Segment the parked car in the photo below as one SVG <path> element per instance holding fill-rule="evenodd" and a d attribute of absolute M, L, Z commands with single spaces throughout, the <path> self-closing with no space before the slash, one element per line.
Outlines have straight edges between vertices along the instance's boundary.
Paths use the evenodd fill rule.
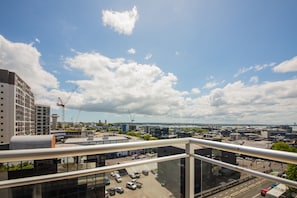
<path fill-rule="evenodd" d="M 147 170 L 143 170 L 142 173 L 143 175 L 147 176 L 149 173 L 149 171 Z"/>
<path fill-rule="evenodd" d="M 116 193 L 116 189 L 114 188 L 108 188 L 106 191 L 108 192 L 110 196 L 114 196 Z"/>
<path fill-rule="evenodd" d="M 136 171 L 135 170 L 134 175 L 137 177 L 135 178 L 140 178 L 140 173 Z"/>
<path fill-rule="evenodd" d="M 109 198 L 109 193 L 106 189 L 105 192 L 105 198 Z"/>
<path fill-rule="evenodd" d="M 137 186 L 132 182 L 127 182 L 126 185 L 127 188 L 134 190 L 136 190 Z"/>
<path fill-rule="evenodd" d="M 143 185 L 140 181 L 139 183 L 136 179 L 133 179 L 131 182 L 135 184 L 137 188 L 142 188 L 142 184 Z"/>
<path fill-rule="evenodd" d="M 265 188 L 260 191 L 260 192 L 262 196 L 265 196 L 266 194 L 269 190 L 268 188 Z"/>
<path fill-rule="evenodd" d="M 133 173 L 128 175 L 132 178 L 130 179 L 135 179 L 136 177 L 137 176 Z"/>
<path fill-rule="evenodd" d="M 110 180 L 106 175 L 105 178 L 105 185 L 110 185 Z"/>
<path fill-rule="evenodd" d="M 121 194 L 124 193 L 124 189 L 121 187 L 117 187 L 115 188 L 116 192 Z"/>
<path fill-rule="evenodd" d="M 117 176 L 115 175 L 120 173 L 119 172 L 119 171 L 114 171 L 109 174 L 113 177 Z"/>
<path fill-rule="evenodd" d="M 123 182 L 122 181 L 122 179 L 120 175 L 118 174 L 115 175 L 115 180 L 119 183 Z"/>

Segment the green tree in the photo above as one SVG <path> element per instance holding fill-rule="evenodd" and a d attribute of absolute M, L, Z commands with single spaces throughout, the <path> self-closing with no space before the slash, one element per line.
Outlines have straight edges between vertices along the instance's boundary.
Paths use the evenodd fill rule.
<path fill-rule="evenodd" d="M 272 145 L 272 149 L 274 150 L 278 150 L 290 152 L 294 152 L 297 153 L 297 149 L 283 142 L 277 142 Z M 297 179 L 297 165 L 295 164 L 288 164 L 288 166 L 286 172 L 286 178 L 291 180 L 296 181 Z M 293 192 L 297 192 L 297 189 L 295 188 L 289 188 L 289 191 Z"/>
<path fill-rule="evenodd" d="M 276 142 L 278 143 L 275 143 L 272 145 L 272 149 L 275 150 L 285 151 L 292 152 L 296 152 L 296 149 L 294 147 L 290 146 L 287 144 L 283 142 Z"/>
<path fill-rule="evenodd" d="M 145 134 L 143 137 L 144 140 L 149 140 L 151 137 L 151 135 L 149 134 Z"/>
<path fill-rule="evenodd" d="M 297 165 L 292 164 L 288 164 L 288 167 L 286 173 L 287 177 L 285 178 L 296 181 L 297 177 Z"/>

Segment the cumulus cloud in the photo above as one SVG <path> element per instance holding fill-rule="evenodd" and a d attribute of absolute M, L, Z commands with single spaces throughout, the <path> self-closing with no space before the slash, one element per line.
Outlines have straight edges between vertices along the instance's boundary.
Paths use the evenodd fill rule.
<path fill-rule="evenodd" d="M 297 106 L 297 89 L 295 85 L 297 83 L 297 79 L 292 80 L 290 80 L 271 82 L 266 82 L 262 84 L 249 86 L 245 85 L 243 82 L 239 81 L 227 84 L 225 87 L 213 89 L 209 94 L 187 101 L 187 108 L 184 109 L 182 114 L 198 119 L 202 122 L 203 121 L 208 122 L 214 119 L 216 123 L 220 122 L 227 123 L 225 122 L 258 123 L 286 123 L 295 120 L 294 116 L 297 114 L 296 109 L 291 107 Z"/>
<path fill-rule="evenodd" d="M 152 58 L 152 54 L 148 53 L 150 54 L 148 54 L 145 56 L 145 60 L 148 60 Z"/>
<path fill-rule="evenodd" d="M 81 92 L 80 96 L 77 96 L 71 100 L 70 106 L 79 107 L 86 111 L 93 111 L 117 113 L 127 113 L 128 110 L 142 114 L 155 115 L 163 115 L 168 113 L 181 107 L 183 103 L 183 98 L 182 93 L 174 89 L 177 80 L 176 76 L 170 73 L 166 74 L 160 70 L 160 68 L 154 65 L 139 64 L 130 60 L 129 62 L 122 58 L 114 59 L 109 58 L 98 53 L 80 53 L 73 57 L 70 57 L 65 60 L 65 64 L 72 69 L 78 70 L 87 76 L 87 80 L 70 81 L 73 83 L 78 85 Z"/>
<path fill-rule="evenodd" d="M 236 74 L 235 73 L 233 77 L 237 77 L 241 75 L 250 71 L 260 71 L 268 67 L 272 67 L 275 66 L 276 63 L 272 62 L 273 63 L 258 65 L 256 65 L 248 67 L 244 67 L 240 68 L 238 72 Z"/>
<path fill-rule="evenodd" d="M 130 111 L 136 114 L 148 115 L 155 121 L 159 119 L 165 121 L 176 119 L 188 120 L 207 123 L 283 123 L 296 122 L 297 109 L 292 107 L 297 107 L 297 79 L 260 83 L 256 76 L 250 78 L 251 84 L 244 84 L 241 80 L 229 83 L 221 88 L 212 87 L 207 94 L 201 94 L 199 87 L 188 92 L 175 89 L 178 79 L 174 74 L 163 72 L 158 66 L 149 64 L 142 64 L 122 58 L 110 58 L 99 53 L 84 53 L 76 52 L 74 56 L 64 58 L 65 66 L 70 69 L 69 72 L 80 72 L 82 78 L 78 80 L 68 79 L 67 82 L 75 84 L 79 87 L 72 95 L 71 100 L 67 103 L 67 108 L 79 109 L 83 111 L 94 112 L 108 112 L 117 114 L 126 113 Z M 39 103 L 45 104 L 50 101 L 54 108 L 58 96 L 65 100 L 72 94 L 60 89 L 58 80 L 50 73 L 44 70 L 40 63 L 40 54 L 36 48 L 29 44 L 10 42 L 0 35 L 0 68 L 15 72 L 30 85 Z M 212 76 L 207 80 L 216 82 Z"/>
<path fill-rule="evenodd" d="M 131 35 L 135 27 L 136 22 L 139 18 L 136 5 L 129 11 L 125 11 L 121 12 L 110 10 L 103 10 L 102 13 L 102 21 L 104 26 L 109 26 L 115 30 L 117 32 L 121 34 L 130 35 Z"/>
<path fill-rule="evenodd" d="M 40 57 L 41 55 L 36 48 L 29 44 L 12 42 L 8 40 L 1 35 L 0 36 L 0 68 L 15 72 L 30 86 L 37 98 L 41 98 L 48 94 L 48 90 L 53 89 L 57 89 L 59 84 L 58 80 L 50 73 L 43 69 L 43 68 L 40 64 Z"/>
<path fill-rule="evenodd" d="M 275 72 L 285 73 L 288 72 L 293 72 L 297 71 L 297 56 L 293 57 L 292 59 L 288 60 L 285 61 L 274 67 L 273 70 Z"/>
<path fill-rule="evenodd" d="M 128 51 L 129 54 L 135 54 L 136 52 L 137 51 L 133 48 L 130 48 Z"/>

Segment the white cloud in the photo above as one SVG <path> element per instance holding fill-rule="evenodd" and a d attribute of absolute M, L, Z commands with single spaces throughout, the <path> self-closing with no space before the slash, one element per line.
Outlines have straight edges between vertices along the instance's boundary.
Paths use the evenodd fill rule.
<path fill-rule="evenodd" d="M 136 52 L 137 51 L 133 48 L 130 48 L 128 51 L 129 54 L 135 54 Z"/>
<path fill-rule="evenodd" d="M 215 81 L 209 81 L 211 82 L 207 82 L 204 86 L 203 88 L 206 89 L 210 89 L 216 87 L 219 83 Z"/>
<path fill-rule="evenodd" d="M 148 54 L 145 56 L 145 60 L 148 60 L 152 58 L 152 54 L 148 53 L 150 54 Z"/>
<path fill-rule="evenodd" d="M 241 75 L 250 71 L 260 71 L 268 67 L 272 67 L 276 64 L 272 62 L 273 63 L 258 65 L 256 65 L 248 67 L 244 67 L 240 68 L 238 72 L 235 75 L 234 73 L 234 77 L 237 77 Z"/>
<path fill-rule="evenodd" d="M 288 60 L 285 61 L 274 67 L 273 70 L 275 72 L 285 73 L 288 72 L 293 72 L 297 71 L 297 56 L 293 57 L 292 59 Z"/>
<path fill-rule="evenodd" d="M 77 53 L 72 57 L 64 58 L 66 66 L 72 70 L 68 72 L 79 72 L 84 79 L 76 80 L 67 79 L 69 82 L 79 86 L 78 90 L 74 92 L 66 108 L 72 108 L 87 112 L 108 112 L 118 114 L 127 114 L 128 110 L 140 117 L 139 114 L 145 115 L 154 119 L 165 121 L 172 120 L 195 120 L 196 122 L 213 123 L 291 123 L 296 122 L 297 107 L 297 79 L 262 83 L 258 84 L 256 75 L 249 80 L 257 84 L 245 84 L 241 81 L 230 83 L 221 88 L 211 89 L 209 93 L 203 96 L 198 88 L 194 88 L 189 92 L 174 89 L 178 79 L 173 73 L 164 73 L 157 65 L 142 64 L 132 61 L 128 61 L 122 58 L 110 58 L 97 53 Z M 50 103 L 54 109 L 58 96 L 65 100 L 71 94 L 59 89 L 59 82 L 53 75 L 43 69 L 39 60 L 41 55 L 36 48 L 29 44 L 10 42 L 0 35 L 0 63 L 1 69 L 6 69 L 15 72 L 30 85 L 39 103 L 45 104 Z M 222 84 L 222 82 L 216 82 L 212 76 L 207 79 L 211 82 L 207 87 L 212 87 L 211 84 Z"/>
<path fill-rule="evenodd" d="M 135 113 L 153 115 L 165 115 L 172 111 L 175 111 L 182 106 L 184 98 L 182 93 L 174 89 L 177 80 L 176 76 L 170 73 L 166 74 L 160 70 L 160 68 L 154 65 L 139 64 L 130 60 L 129 62 L 122 58 L 114 59 L 109 58 L 98 53 L 80 53 L 73 57 L 66 58 L 65 64 L 73 70 L 77 70 L 87 76 L 88 80 L 83 80 L 71 81 L 79 86 L 81 93 L 71 100 L 70 106 L 77 108 L 79 107 L 85 111 L 93 111 L 117 113 L 127 113 L 128 110 Z"/>
<path fill-rule="evenodd" d="M 297 89 L 295 85 L 297 84 L 297 79 L 289 80 L 272 82 L 268 82 L 258 85 L 247 86 L 240 81 L 228 84 L 224 87 L 214 89 L 207 95 L 202 96 L 192 100 L 188 100 L 186 104 L 187 108 L 183 109 L 181 113 L 186 117 L 187 116 L 197 119 L 201 122 L 209 122 L 213 121 L 216 123 L 222 122 L 223 123 L 238 123 L 236 122 L 245 123 L 286 123 L 295 122 L 295 116 L 297 112 L 296 108 L 291 108 L 297 106 Z"/>
<path fill-rule="evenodd" d="M 211 89 L 219 85 L 224 83 L 225 81 L 224 80 L 220 82 L 217 82 L 214 78 L 214 76 L 210 76 L 206 79 L 210 82 L 207 82 L 203 87 L 203 89 Z"/>
<path fill-rule="evenodd" d="M 191 91 L 192 94 L 200 94 L 201 93 L 200 89 L 196 88 L 193 88 Z"/>
<path fill-rule="evenodd" d="M 104 26 L 108 26 L 112 27 L 115 31 L 121 34 L 130 35 L 131 35 L 135 27 L 135 24 L 139 17 L 136 6 L 135 6 L 129 11 L 119 12 L 111 10 L 103 10 L 102 13 L 102 21 L 104 25 Z"/>
<path fill-rule="evenodd" d="M 1 69 L 4 69 L 15 72 L 17 74 L 30 86 L 38 101 L 38 99 L 43 100 L 41 101 L 46 101 L 45 97 L 47 97 L 48 91 L 51 89 L 57 89 L 59 84 L 57 79 L 51 74 L 45 70 L 43 68 L 40 64 L 40 58 L 41 54 L 39 53 L 37 49 L 30 44 L 20 43 L 16 43 L 9 41 L 0 34 L 0 63 Z"/>
<path fill-rule="evenodd" d="M 254 83 L 258 83 L 259 81 L 259 80 L 258 76 L 252 76 L 249 81 L 249 82 Z"/>

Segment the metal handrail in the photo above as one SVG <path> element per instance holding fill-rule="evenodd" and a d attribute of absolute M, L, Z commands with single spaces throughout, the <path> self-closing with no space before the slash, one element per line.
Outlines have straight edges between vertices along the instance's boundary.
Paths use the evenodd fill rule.
<path fill-rule="evenodd" d="M 278 182 L 296 188 L 297 186 L 297 181 L 290 180 L 272 175 L 264 173 L 250 169 L 238 166 L 224 162 L 216 160 L 195 154 L 196 155 L 193 155 L 195 159 L 198 159 L 204 162 L 210 163 L 216 165 L 232 170 L 239 172 L 247 173 L 251 175 L 253 175 L 257 177 L 261 177 L 269 180 Z"/>
<path fill-rule="evenodd" d="M 156 158 L 144 160 L 129 162 L 121 164 L 112 165 L 100 167 L 90 169 L 86 169 L 75 171 L 67 172 L 52 174 L 37 176 L 28 177 L 9 180 L 0 181 L 0 189 L 28 185 L 33 184 L 37 184 L 61 180 L 74 178 L 86 176 L 103 173 L 130 167 L 135 166 L 152 163 L 155 163 L 167 161 L 179 159 L 188 157 L 189 155 L 185 154 L 180 154 L 163 157 Z"/>
<path fill-rule="evenodd" d="M 207 147 L 216 148 L 215 149 L 227 151 L 235 153 L 247 155 L 255 157 L 276 161 L 285 162 L 283 163 L 297 164 L 297 153 L 288 152 L 275 150 L 258 148 L 254 147 L 238 145 L 236 145 L 228 143 L 212 141 L 207 140 L 190 138 L 190 143 L 198 144 L 198 145 Z"/>
<path fill-rule="evenodd" d="M 191 138 L 184 138 L 180 139 L 173 139 L 150 141 L 135 142 L 111 144 L 90 146 L 61 148 L 37 149 L 18 150 L 0 151 L 0 163 L 15 161 L 35 160 L 75 156 L 99 154 L 129 150 L 133 150 L 166 146 L 179 145 L 196 145 L 213 148 L 226 151 L 243 154 L 266 159 L 288 163 L 297 164 L 297 154 L 281 151 L 277 151 L 244 146 L 206 140 Z M 185 154 L 175 155 L 160 158 L 130 162 L 128 163 L 82 170 L 63 173 L 59 173 L 19 179 L 0 181 L 0 189 L 5 188 L 31 184 L 41 183 L 45 182 L 71 178 L 101 173 L 118 169 L 144 164 L 183 158 L 192 158 L 192 157 L 215 164 L 233 169 L 266 178 L 276 180 L 272 177 L 256 173 L 252 170 L 238 167 L 233 165 L 203 157 L 204 156 L 193 155 L 193 153 L 183 153 Z M 293 181 L 283 179 L 279 179 L 276 181 L 280 181 L 291 186 L 297 187 L 297 183 Z"/>
<path fill-rule="evenodd" d="M 98 154 L 102 154 L 122 151 L 131 150 L 144 149 L 149 148 L 153 148 L 165 146 L 179 144 L 185 144 L 189 143 L 189 138 L 183 138 L 181 139 L 171 139 L 151 141 L 145 141 L 122 143 L 118 143 L 99 145 L 82 146 L 74 147 L 47 148 L 35 149 L 14 150 L 10 150 L 0 151 L 0 163 L 3 163 L 15 161 L 36 160 L 56 158 L 60 158 L 70 156 L 77 156 Z"/>

